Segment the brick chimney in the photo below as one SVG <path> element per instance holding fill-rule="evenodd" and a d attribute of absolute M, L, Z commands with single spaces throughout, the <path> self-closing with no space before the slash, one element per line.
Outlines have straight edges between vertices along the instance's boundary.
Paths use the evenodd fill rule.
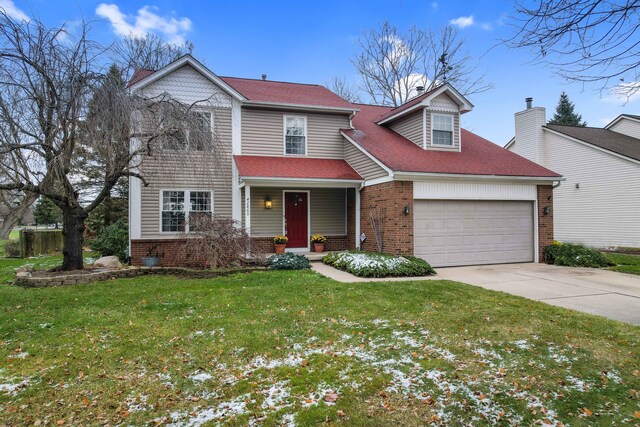
<path fill-rule="evenodd" d="M 525 98 L 526 109 L 522 111 L 515 113 L 515 143 L 511 151 L 537 163 L 541 163 L 542 159 L 541 151 L 542 135 L 542 128 L 546 123 L 546 111 L 544 107 L 532 107 L 533 98 Z"/>

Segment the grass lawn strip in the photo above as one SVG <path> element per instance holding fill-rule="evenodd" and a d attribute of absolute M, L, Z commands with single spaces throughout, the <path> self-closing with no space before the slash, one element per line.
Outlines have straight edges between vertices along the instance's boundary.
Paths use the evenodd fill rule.
<path fill-rule="evenodd" d="M 364 284 L 338 284 L 311 272 L 257 272 L 212 280 L 179 280 L 164 276 L 111 281 L 84 287 L 29 290 L 0 285 L 0 418 L 9 424 L 41 423 L 139 425 L 151 422 L 174 426 L 227 425 L 305 425 L 321 423 L 328 419 L 354 425 L 425 424 L 471 424 L 528 425 L 534 423 L 588 425 L 595 421 L 609 425 L 634 422 L 638 406 L 640 358 L 639 328 L 457 283 L 443 281 Z"/>
<path fill-rule="evenodd" d="M 636 255 L 623 254 L 619 253 L 604 253 L 608 259 L 616 264 L 615 266 L 608 268 L 611 270 L 617 271 L 625 273 L 634 274 L 640 275 L 640 256 Z"/>

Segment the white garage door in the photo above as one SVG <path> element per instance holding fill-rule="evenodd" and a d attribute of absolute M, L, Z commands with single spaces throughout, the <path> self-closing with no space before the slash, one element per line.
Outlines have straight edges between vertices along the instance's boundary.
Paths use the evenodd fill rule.
<path fill-rule="evenodd" d="M 529 201 L 462 201 L 416 200 L 414 204 L 414 237 L 415 255 L 426 260 L 435 267 L 466 265 L 529 262 L 534 261 L 533 242 L 533 204 Z"/>

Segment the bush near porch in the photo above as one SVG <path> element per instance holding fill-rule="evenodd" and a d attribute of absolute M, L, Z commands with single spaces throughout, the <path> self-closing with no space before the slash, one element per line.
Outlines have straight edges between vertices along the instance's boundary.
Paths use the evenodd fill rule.
<path fill-rule="evenodd" d="M 360 277 L 374 277 L 378 278 L 389 277 L 412 277 L 423 276 L 435 274 L 435 270 L 425 261 L 419 258 L 408 256 L 398 256 L 387 254 L 358 251 L 342 251 L 329 254 L 323 258 L 323 262 L 326 264 Z"/>

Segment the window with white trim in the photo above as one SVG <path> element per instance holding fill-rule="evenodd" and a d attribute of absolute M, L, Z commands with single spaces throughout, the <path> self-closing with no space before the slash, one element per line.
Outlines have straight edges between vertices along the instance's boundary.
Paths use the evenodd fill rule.
<path fill-rule="evenodd" d="M 165 134 L 162 141 L 164 149 L 177 150 L 203 151 L 212 146 L 213 138 L 213 114 L 209 111 L 192 111 L 190 114 L 190 120 L 191 122 L 189 126 L 185 125 L 182 129 L 175 129 Z"/>
<path fill-rule="evenodd" d="M 306 117 L 302 116 L 285 116 L 285 155 L 306 155 Z"/>
<path fill-rule="evenodd" d="M 169 233 L 174 232 L 190 232 L 189 220 L 204 216 L 211 217 L 212 213 L 212 191 L 165 190 L 161 192 L 161 231 Z M 190 228 L 195 232 L 197 221 L 190 221 L 195 224 Z M 188 204 L 184 202 L 188 200 Z"/>
<path fill-rule="evenodd" d="M 453 125 L 454 121 L 452 115 L 434 114 L 432 116 L 432 140 L 431 138 L 432 145 L 449 146 L 453 146 Z"/>

